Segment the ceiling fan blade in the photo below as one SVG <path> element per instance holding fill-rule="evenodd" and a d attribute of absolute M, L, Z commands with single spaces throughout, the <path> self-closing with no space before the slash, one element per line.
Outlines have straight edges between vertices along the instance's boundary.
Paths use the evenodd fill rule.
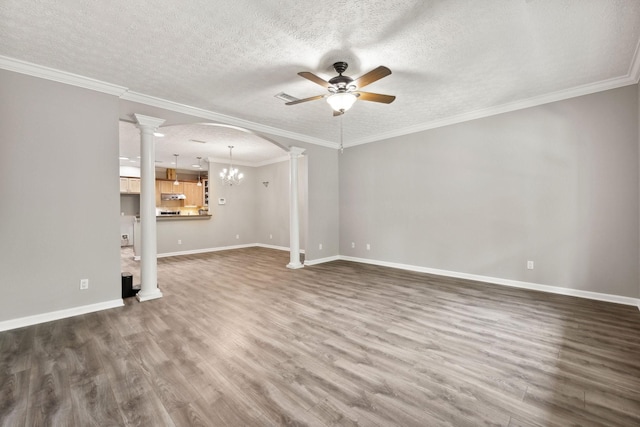
<path fill-rule="evenodd" d="M 318 95 L 312 97 L 291 101 L 284 104 L 287 105 L 293 105 L 301 103 L 315 100 L 324 98 L 327 95 Z"/>
<path fill-rule="evenodd" d="M 391 74 L 391 70 L 384 66 L 380 66 L 365 74 L 352 82 L 355 84 L 358 89 L 362 88 L 378 80 Z"/>
<path fill-rule="evenodd" d="M 367 101 L 371 101 L 376 102 L 388 104 L 392 103 L 396 97 L 394 96 L 382 94 L 372 93 L 368 92 L 356 91 L 352 93 L 359 95 L 358 99 Z"/>
<path fill-rule="evenodd" d="M 311 81 L 323 87 L 328 88 L 333 86 L 328 82 L 321 78 L 310 72 L 299 72 L 298 75 Z"/>

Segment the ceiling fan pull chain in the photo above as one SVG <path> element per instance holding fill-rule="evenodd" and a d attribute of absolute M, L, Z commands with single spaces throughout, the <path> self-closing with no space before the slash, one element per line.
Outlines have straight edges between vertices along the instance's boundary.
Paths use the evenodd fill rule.
<path fill-rule="evenodd" d="M 340 117 L 340 152 L 342 155 L 344 151 L 343 142 L 343 120 L 344 114 L 341 114 Z"/>

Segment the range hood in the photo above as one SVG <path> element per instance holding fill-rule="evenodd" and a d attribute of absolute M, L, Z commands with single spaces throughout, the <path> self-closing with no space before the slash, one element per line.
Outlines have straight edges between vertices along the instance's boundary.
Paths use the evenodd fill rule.
<path fill-rule="evenodd" d="M 183 194 L 173 193 L 162 193 L 161 196 L 161 200 L 165 201 L 174 200 L 185 200 L 186 198 L 187 197 Z"/>

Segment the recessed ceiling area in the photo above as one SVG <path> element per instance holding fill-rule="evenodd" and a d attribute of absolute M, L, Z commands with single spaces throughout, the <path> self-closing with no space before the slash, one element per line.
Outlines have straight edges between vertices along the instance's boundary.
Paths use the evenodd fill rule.
<path fill-rule="evenodd" d="M 178 154 L 178 169 L 185 170 L 197 170 L 198 157 L 202 157 L 202 166 L 206 169 L 206 161 L 213 161 L 223 163 L 229 162 L 229 146 L 233 146 L 233 156 L 234 164 L 249 166 L 256 166 L 286 159 L 288 154 L 281 148 L 267 140 L 242 129 L 228 126 L 209 123 L 176 125 L 159 128 L 157 132 L 164 136 L 155 137 L 155 158 L 157 167 L 170 168 L 175 168 L 175 159 L 174 154 Z M 140 167 L 140 132 L 134 123 L 120 121 L 120 165 Z"/>
<path fill-rule="evenodd" d="M 343 121 L 345 147 L 494 113 L 636 83 L 640 72 L 638 45 L 640 38 L 640 2 L 636 0 L 521 0 L 472 2 L 405 0 L 328 0 L 320 2 L 245 0 L 227 2 L 163 0 L 149 4 L 124 0 L 104 2 L 3 0 L 0 7 L 0 61 L 22 70 L 32 64 L 123 87 L 120 99 L 145 103 L 165 101 L 230 118 L 267 127 L 279 131 L 336 145 L 340 135 L 339 122 Z M 275 95 L 283 92 L 299 99 L 318 95 L 318 86 L 296 74 L 305 70 L 327 80 L 336 75 L 331 64 L 345 60 L 349 65 L 346 75 L 355 78 L 381 65 L 389 67 L 393 74 L 366 87 L 368 91 L 397 96 L 391 105 L 359 101 L 341 118 L 333 117 L 331 109 L 324 100 L 289 106 Z"/>

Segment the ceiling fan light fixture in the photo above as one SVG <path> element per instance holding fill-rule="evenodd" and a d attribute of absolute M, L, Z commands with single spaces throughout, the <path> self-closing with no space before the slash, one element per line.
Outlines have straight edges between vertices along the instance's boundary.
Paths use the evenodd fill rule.
<path fill-rule="evenodd" d="M 355 102 L 357 98 L 355 94 L 348 92 L 340 92 L 333 94 L 327 98 L 327 101 L 334 111 L 339 112 L 344 112 L 350 109 Z"/>

